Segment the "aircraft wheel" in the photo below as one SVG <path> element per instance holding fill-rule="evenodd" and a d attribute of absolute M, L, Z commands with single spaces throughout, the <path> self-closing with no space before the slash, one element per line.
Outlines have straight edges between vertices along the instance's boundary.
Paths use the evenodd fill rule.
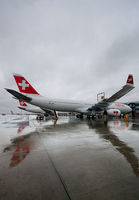
<path fill-rule="evenodd" d="M 103 115 L 106 115 L 107 117 L 107 112 L 108 111 L 104 110 Z"/>
<path fill-rule="evenodd" d="M 94 119 L 94 115 L 92 115 L 92 119 Z"/>
<path fill-rule="evenodd" d="M 44 116 L 40 116 L 40 119 L 43 120 L 44 120 Z"/>
<path fill-rule="evenodd" d="M 83 115 L 80 115 L 80 119 L 83 119 Z"/>
<path fill-rule="evenodd" d="M 77 114 L 76 117 L 82 119 L 83 119 L 83 115 L 81 114 Z"/>

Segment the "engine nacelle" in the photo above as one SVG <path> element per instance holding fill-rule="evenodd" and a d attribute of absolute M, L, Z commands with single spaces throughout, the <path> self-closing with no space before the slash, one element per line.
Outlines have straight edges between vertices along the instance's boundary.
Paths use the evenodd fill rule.
<path fill-rule="evenodd" d="M 121 111 L 117 109 L 109 109 L 108 111 L 107 109 L 107 114 L 110 116 L 120 116 L 121 115 Z"/>

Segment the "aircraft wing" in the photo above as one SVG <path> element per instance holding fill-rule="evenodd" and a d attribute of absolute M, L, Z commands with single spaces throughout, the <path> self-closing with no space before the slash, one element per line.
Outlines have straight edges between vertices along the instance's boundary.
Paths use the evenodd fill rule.
<path fill-rule="evenodd" d="M 123 89 L 121 89 L 110 97 L 103 100 L 99 102 L 93 106 L 92 107 L 91 109 L 95 109 L 93 110 L 99 109 L 97 110 L 101 109 L 100 110 L 105 108 L 109 105 L 108 104 L 113 102 L 119 99 L 123 96 L 129 92 L 133 89 L 134 89 L 134 86 L 133 75 L 129 74 L 129 76 L 128 76 L 126 84 L 121 88 Z"/>

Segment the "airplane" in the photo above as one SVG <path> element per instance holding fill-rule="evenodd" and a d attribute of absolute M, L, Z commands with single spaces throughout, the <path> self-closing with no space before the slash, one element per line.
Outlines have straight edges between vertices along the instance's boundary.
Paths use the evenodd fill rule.
<path fill-rule="evenodd" d="M 18 74 L 13 74 L 14 78 L 16 82 L 20 92 L 18 92 L 12 89 L 4 88 L 17 99 L 21 100 L 30 104 L 37 106 L 43 110 L 45 111 L 49 111 L 54 113 L 55 119 L 58 119 L 56 111 L 71 112 L 77 113 L 80 118 L 83 118 L 83 115 L 87 115 L 87 117 L 91 117 L 94 118 L 94 116 L 98 113 L 102 113 L 106 115 L 115 116 L 119 116 L 122 114 L 130 113 L 132 110 L 129 106 L 125 104 L 115 103 L 114 102 L 119 99 L 133 89 L 134 89 L 134 86 L 133 75 L 129 74 L 127 80 L 126 84 L 117 92 L 111 96 L 112 97 L 102 99 L 101 101 L 94 104 L 92 103 L 81 102 L 72 100 L 54 99 L 53 99 L 40 95 L 31 85 L 22 75 Z"/>

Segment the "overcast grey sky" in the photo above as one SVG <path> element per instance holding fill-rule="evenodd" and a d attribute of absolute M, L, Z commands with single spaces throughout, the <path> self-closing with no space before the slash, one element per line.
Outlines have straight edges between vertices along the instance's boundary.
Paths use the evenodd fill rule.
<path fill-rule="evenodd" d="M 17 89 L 16 85 L 12 76 L 13 72 L 23 74 L 27 79 L 35 88 L 42 95 L 60 98 L 73 99 L 88 101 L 94 103 L 96 100 L 97 93 L 105 91 L 107 98 L 123 86 L 129 73 L 134 74 L 135 84 L 136 88 L 130 93 L 119 101 L 139 100 L 139 9 L 139 0 L 121 0 L 11 0 L 0 0 L 0 91 L 1 95 L 0 102 L 0 112 L 15 110 L 18 104 L 3 88 L 10 88 Z"/>

